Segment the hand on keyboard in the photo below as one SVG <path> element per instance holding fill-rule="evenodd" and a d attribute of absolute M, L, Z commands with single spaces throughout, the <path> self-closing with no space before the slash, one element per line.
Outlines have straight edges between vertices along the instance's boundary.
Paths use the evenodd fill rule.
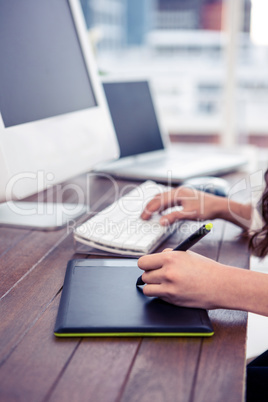
<path fill-rule="evenodd" d="M 167 227 L 161 226 L 159 222 L 159 214 L 155 214 L 149 221 L 144 221 L 139 217 L 147 204 L 156 194 L 170 190 L 166 186 L 150 181 L 146 181 L 85 222 L 74 230 L 74 239 L 95 248 L 113 253 L 125 255 L 139 256 L 150 253 L 154 250 L 169 236 L 173 233 L 177 226 L 177 224 Z"/>

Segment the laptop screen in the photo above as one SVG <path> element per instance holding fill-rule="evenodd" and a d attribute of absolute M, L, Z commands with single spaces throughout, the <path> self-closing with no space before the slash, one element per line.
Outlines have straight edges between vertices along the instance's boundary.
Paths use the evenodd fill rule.
<path fill-rule="evenodd" d="M 118 141 L 120 150 L 120 157 L 125 157 L 164 149 L 164 147 L 150 91 L 148 81 L 135 81 L 121 82 L 105 82 L 103 85 L 114 126 Z"/>

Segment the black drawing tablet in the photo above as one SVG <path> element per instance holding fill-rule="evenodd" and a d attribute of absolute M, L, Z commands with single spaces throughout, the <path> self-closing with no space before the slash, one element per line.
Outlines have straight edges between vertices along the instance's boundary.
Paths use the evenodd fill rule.
<path fill-rule="evenodd" d="M 58 337 L 84 336 L 213 336 L 213 329 L 206 310 L 180 307 L 175 306 L 156 298 L 149 298 L 145 296 L 140 288 L 136 287 L 136 281 L 142 272 L 137 266 L 137 260 L 129 259 L 83 259 L 69 261 L 66 272 L 54 333 Z"/>

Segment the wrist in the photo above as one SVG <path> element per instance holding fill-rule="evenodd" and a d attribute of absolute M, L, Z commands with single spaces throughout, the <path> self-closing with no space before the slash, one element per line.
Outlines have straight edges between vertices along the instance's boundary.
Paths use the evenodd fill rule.
<path fill-rule="evenodd" d="M 211 308 L 220 308 L 245 311 L 268 316 L 267 292 L 268 284 L 268 275 L 264 273 L 255 272 L 239 268 L 219 264 L 217 276 L 215 286 L 211 303 L 214 307 Z"/>
<path fill-rule="evenodd" d="M 220 219 L 229 220 L 230 215 L 229 210 L 229 206 L 228 199 L 224 197 L 218 197 L 217 202 L 214 203 L 213 208 L 215 217 Z"/>
<path fill-rule="evenodd" d="M 251 223 L 251 219 L 252 207 L 250 204 L 243 204 L 232 200 L 228 198 L 221 197 L 220 202 L 215 203 L 216 215 L 218 218 L 226 220 L 236 224 L 244 229 L 249 229 Z"/>

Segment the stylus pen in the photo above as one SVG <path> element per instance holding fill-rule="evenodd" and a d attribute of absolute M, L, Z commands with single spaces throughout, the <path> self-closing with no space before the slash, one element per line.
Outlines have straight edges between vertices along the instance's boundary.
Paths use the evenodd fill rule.
<path fill-rule="evenodd" d="M 186 251 L 190 248 L 200 240 L 207 234 L 210 232 L 213 226 L 212 223 L 207 223 L 209 224 L 205 224 L 198 229 L 198 230 L 193 233 L 186 239 L 176 247 L 172 250 L 175 251 Z M 142 275 L 137 279 L 136 286 L 141 286 L 145 284 L 142 279 Z"/>

